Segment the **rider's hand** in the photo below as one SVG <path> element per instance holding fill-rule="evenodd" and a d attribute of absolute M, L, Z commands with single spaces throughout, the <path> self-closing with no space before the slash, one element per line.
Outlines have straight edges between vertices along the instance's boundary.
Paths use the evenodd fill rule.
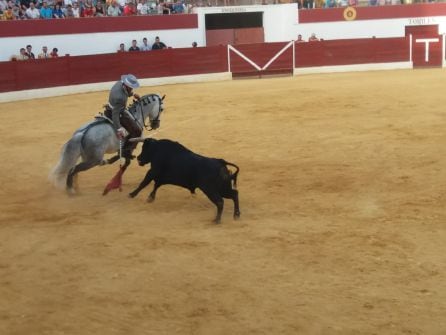
<path fill-rule="evenodd" d="M 134 93 L 133 96 L 136 100 L 140 100 L 140 96 L 138 94 Z"/>
<path fill-rule="evenodd" d="M 117 132 L 117 136 L 119 139 L 123 139 L 127 134 L 126 130 L 124 130 L 126 129 L 122 127 L 118 129 Z"/>

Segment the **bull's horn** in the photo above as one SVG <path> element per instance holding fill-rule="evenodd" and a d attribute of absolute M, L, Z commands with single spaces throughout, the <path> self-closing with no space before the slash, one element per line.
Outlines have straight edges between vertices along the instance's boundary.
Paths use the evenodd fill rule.
<path fill-rule="evenodd" d="M 166 95 L 163 95 L 161 99 L 163 101 L 165 99 Z"/>
<path fill-rule="evenodd" d="M 143 141 L 147 138 L 143 137 L 138 137 L 134 138 L 131 138 L 127 141 L 132 142 L 145 142 Z"/>

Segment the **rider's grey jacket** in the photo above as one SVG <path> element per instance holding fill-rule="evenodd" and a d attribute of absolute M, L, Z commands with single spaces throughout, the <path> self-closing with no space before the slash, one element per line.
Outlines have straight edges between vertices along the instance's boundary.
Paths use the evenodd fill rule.
<path fill-rule="evenodd" d="M 127 101 L 129 96 L 123 85 L 121 81 L 117 81 L 113 86 L 110 92 L 109 99 L 109 104 L 112 109 L 112 117 L 114 126 L 118 129 L 121 127 L 120 120 L 120 113 L 125 111 L 127 105 Z"/>

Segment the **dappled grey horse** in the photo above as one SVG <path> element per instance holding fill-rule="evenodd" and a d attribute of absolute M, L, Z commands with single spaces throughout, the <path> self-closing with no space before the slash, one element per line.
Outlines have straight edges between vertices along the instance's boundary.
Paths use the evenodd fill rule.
<path fill-rule="evenodd" d="M 77 129 L 69 141 L 63 146 L 58 164 L 55 166 L 50 175 L 50 180 L 57 186 L 61 188 L 65 187 L 68 193 L 75 193 L 73 186 L 73 180 L 78 173 L 90 169 L 95 166 L 100 165 L 111 164 L 120 159 L 120 142 L 116 134 L 116 131 L 111 121 L 103 117 L 97 117 L 95 120 Z M 149 129 L 145 122 L 147 116 L 150 121 L 150 130 L 158 127 L 160 122 L 159 117 L 164 108 L 163 103 L 164 98 L 157 94 L 149 94 L 141 97 L 139 101 L 135 101 L 129 106 L 127 111 L 140 127 L 142 132 L 144 128 Z M 109 159 L 104 159 L 104 153 L 119 153 Z M 129 165 L 131 160 L 126 157 L 123 170 Z M 81 162 L 77 162 L 81 157 Z"/>

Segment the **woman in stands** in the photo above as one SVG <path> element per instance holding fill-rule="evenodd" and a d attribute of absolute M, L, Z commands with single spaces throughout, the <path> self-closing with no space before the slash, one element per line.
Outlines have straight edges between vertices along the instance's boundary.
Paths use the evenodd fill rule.
<path fill-rule="evenodd" d="M 54 10 L 53 11 L 53 18 L 55 18 L 60 19 L 65 17 L 64 13 L 63 12 L 59 3 L 58 2 L 55 6 Z"/>
<path fill-rule="evenodd" d="M 93 14 L 97 17 L 100 17 L 105 16 L 104 12 L 105 14 L 104 6 L 102 2 L 98 1 L 95 7 L 95 14 Z"/>

